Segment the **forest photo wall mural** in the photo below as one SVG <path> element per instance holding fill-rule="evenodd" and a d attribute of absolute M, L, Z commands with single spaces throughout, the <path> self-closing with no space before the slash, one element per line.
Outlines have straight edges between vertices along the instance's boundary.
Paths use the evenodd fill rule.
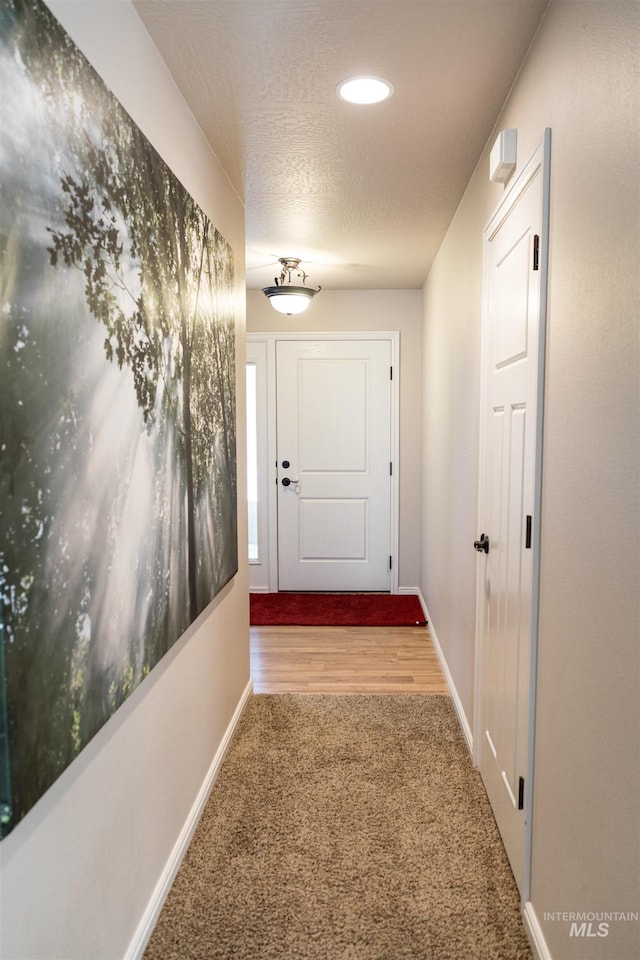
<path fill-rule="evenodd" d="M 235 391 L 235 307 L 232 251 L 40 0 L 0 0 L 0 353 L 0 690 L 0 815 L 3 836 L 13 828 L 237 571 Z"/>

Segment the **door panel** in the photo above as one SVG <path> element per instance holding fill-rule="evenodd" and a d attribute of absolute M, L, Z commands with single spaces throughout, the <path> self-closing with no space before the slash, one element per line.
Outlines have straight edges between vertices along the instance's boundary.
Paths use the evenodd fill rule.
<path fill-rule="evenodd" d="M 538 403 L 538 357 L 540 306 L 540 271 L 534 267 L 534 247 L 542 229 L 542 167 L 541 156 L 513 190 L 513 202 L 507 199 L 485 233 L 485 288 L 483 398 L 483 424 L 480 528 L 489 536 L 490 552 L 482 555 L 479 602 L 481 661 L 479 692 L 479 766 L 519 888 L 524 883 L 525 821 L 523 788 L 528 772 L 529 710 L 533 578 L 532 545 L 527 542 L 527 516 L 533 516 L 536 474 L 536 422 Z"/>
<path fill-rule="evenodd" d="M 506 245 L 500 242 L 503 238 L 496 237 L 495 242 L 498 246 L 493 255 L 500 258 L 495 267 L 496 275 L 494 279 L 496 284 L 494 305 L 495 319 L 493 347 L 495 368 L 500 369 L 527 356 L 528 348 L 528 312 L 530 231 L 528 227 L 507 249 L 501 249 Z"/>
<path fill-rule="evenodd" d="M 305 561 L 336 559 L 342 561 L 368 561 L 368 502 L 354 498 L 345 500 L 327 498 L 320 500 L 305 498 L 300 501 L 299 511 L 300 521 L 300 560 Z"/>
<path fill-rule="evenodd" d="M 351 361 L 323 359 L 304 359 L 298 364 L 300 410 L 298 427 L 301 456 L 300 469 L 303 473 L 319 473 L 328 472 L 348 474 L 363 473 L 367 470 L 367 459 L 369 452 L 367 423 L 369 366 L 366 358 Z"/>
<path fill-rule="evenodd" d="M 278 341 L 277 348 L 278 545 L 279 590 L 389 590 L 391 583 L 389 564 L 391 533 L 391 435 L 390 342 L 382 340 L 324 341 Z"/>

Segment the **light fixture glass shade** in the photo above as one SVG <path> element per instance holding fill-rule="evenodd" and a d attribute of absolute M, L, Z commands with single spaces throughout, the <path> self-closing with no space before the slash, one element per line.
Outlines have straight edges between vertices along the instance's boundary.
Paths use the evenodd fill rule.
<path fill-rule="evenodd" d="M 380 102 L 388 98 L 393 93 L 393 87 L 388 81 L 375 77 L 352 77 L 338 84 L 337 92 L 342 99 L 355 104 L 371 104 Z"/>
<path fill-rule="evenodd" d="M 273 286 L 262 288 L 262 291 L 269 300 L 272 306 L 279 312 L 288 315 L 300 314 L 307 309 L 313 297 L 322 287 L 312 288 L 302 285 L 291 284 L 292 273 L 296 273 L 297 277 L 305 284 L 307 277 L 306 271 L 299 269 L 301 260 L 293 257 L 279 258 L 279 262 L 282 266 L 282 271 L 280 277 L 275 277 Z"/>
<path fill-rule="evenodd" d="M 274 286 L 265 288 L 261 291 L 267 296 L 274 309 L 283 314 L 290 315 L 299 314 L 305 311 L 310 304 L 312 298 L 317 291 L 313 289 L 300 286 Z"/>

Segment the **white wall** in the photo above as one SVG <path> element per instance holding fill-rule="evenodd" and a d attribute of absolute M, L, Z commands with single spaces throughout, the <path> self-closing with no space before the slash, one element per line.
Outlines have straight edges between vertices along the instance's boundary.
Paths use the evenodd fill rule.
<path fill-rule="evenodd" d="M 246 513 L 243 502 L 244 452 L 244 212 L 128 0 L 114 3 L 103 0 L 50 0 L 49 6 L 185 186 L 234 248 L 238 299 L 238 451 L 241 504 L 239 514 L 240 571 L 2 844 L 1 956 L 15 960 L 22 958 L 106 959 L 124 957 L 137 931 L 150 899 L 249 681 L 248 598 L 246 556 Z"/>
<path fill-rule="evenodd" d="M 323 290 L 314 300 L 308 311 L 300 317 L 289 317 L 277 314 L 260 290 L 248 290 L 247 295 L 247 331 L 253 333 L 291 332 L 298 330 L 306 332 L 343 331 L 400 331 L 400 454 L 399 529 L 400 551 L 398 572 L 400 589 L 415 589 L 419 582 L 420 542 L 420 496 L 421 366 L 422 344 L 421 317 L 422 292 L 417 290 Z M 320 275 L 311 278 L 315 282 L 322 283 Z"/>
<path fill-rule="evenodd" d="M 545 912 L 628 912 L 640 909 L 640 842 L 639 735 L 640 731 L 639 406 L 640 119 L 639 84 L 640 7 L 637 2 L 553 0 L 495 130 L 517 127 L 520 170 L 549 126 L 552 130 L 549 315 L 545 405 L 540 614 L 531 903 L 554 960 L 630 960 L 640 955 L 640 924 L 611 921 L 607 938 L 570 937 L 570 921 L 544 919 Z M 475 560 L 471 545 L 475 535 L 482 267 L 481 232 L 504 189 L 489 183 L 487 151 L 473 177 L 425 285 L 424 356 L 425 407 L 422 590 L 468 718 L 473 718 Z"/>

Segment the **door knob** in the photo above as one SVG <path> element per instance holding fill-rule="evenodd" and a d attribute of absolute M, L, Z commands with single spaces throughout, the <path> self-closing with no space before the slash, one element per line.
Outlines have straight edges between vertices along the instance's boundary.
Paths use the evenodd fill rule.
<path fill-rule="evenodd" d="M 296 484 L 299 482 L 296 480 L 292 480 L 288 477 L 284 477 L 281 482 L 282 486 L 287 487 L 291 485 L 292 483 Z"/>
<path fill-rule="evenodd" d="M 479 540 L 474 541 L 474 547 L 477 552 L 485 552 L 485 554 L 489 554 L 489 539 L 486 534 L 483 533 Z"/>

